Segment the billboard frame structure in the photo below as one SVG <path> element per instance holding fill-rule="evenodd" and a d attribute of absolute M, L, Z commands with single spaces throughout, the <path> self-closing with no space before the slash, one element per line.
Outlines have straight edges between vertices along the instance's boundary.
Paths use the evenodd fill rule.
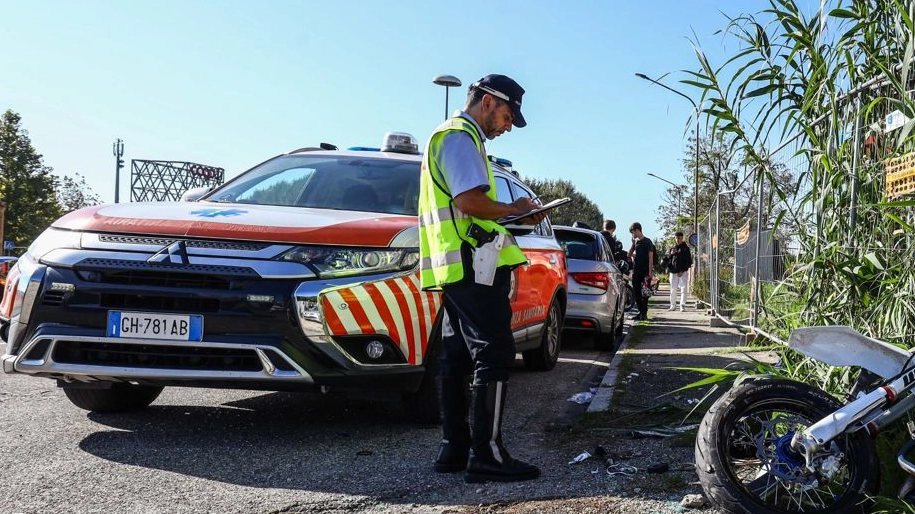
<path fill-rule="evenodd" d="M 224 182 L 225 175 L 224 168 L 197 163 L 182 161 L 148 160 L 132 159 L 131 164 L 131 201 L 138 202 L 176 201 L 189 189 L 200 187 L 216 187 Z"/>

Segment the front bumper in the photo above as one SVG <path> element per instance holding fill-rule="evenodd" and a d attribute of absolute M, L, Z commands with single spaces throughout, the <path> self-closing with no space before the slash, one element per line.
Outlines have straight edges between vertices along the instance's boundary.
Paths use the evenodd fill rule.
<path fill-rule="evenodd" d="M 387 334 L 367 334 L 327 335 L 320 316 L 309 318 L 303 306 L 315 303 L 321 290 L 338 284 L 322 281 L 234 279 L 228 286 L 215 290 L 208 288 L 179 289 L 162 286 L 132 286 L 116 284 L 85 280 L 86 274 L 32 263 L 23 265 L 16 308 L 0 331 L 6 343 L 1 365 L 5 373 L 22 373 L 70 382 L 127 381 L 149 384 L 282 390 L 310 389 L 314 387 L 365 388 L 411 391 L 417 389 L 425 371 L 422 365 L 411 363 Z M 110 337 L 106 335 L 107 311 L 122 310 L 201 314 L 204 318 L 203 341 L 171 341 Z M 387 357 L 377 364 L 366 364 L 358 350 L 369 340 L 383 343 Z M 252 294 L 261 300 L 252 301 Z"/>

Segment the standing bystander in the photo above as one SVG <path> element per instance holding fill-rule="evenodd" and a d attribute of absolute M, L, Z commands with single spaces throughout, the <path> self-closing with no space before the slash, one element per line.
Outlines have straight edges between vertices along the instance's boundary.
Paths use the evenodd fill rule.
<path fill-rule="evenodd" d="M 639 313 L 631 318 L 636 321 L 647 320 L 648 298 L 642 294 L 643 283 L 647 277 L 650 285 L 654 263 L 655 248 L 652 241 L 643 234 L 640 222 L 635 222 L 630 226 L 629 231 L 633 238 L 632 244 L 628 254 L 633 263 L 632 285 L 639 310 Z"/>
<path fill-rule="evenodd" d="M 668 310 L 673 311 L 677 307 L 676 302 L 677 289 L 681 289 L 680 294 L 679 310 L 683 311 L 685 306 L 689 275 L 689 271 L 693 264 L 690 249 L 687 243 L 684 242 L 683 232 L 677 231 L 675 235 L 676 239 L 676 244 L 669 250 L 667 258 L 669 262 L 670 280 L 670 306 Z"/>

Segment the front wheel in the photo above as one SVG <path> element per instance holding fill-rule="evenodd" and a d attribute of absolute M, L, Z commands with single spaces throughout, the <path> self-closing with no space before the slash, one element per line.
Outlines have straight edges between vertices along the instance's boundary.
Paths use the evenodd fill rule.
<path fill-rule="evenodd" d="M 68 399 L 76 406 L 85 410 L 106 413 L 115 413 L 143 409 L 152 403 L 164 389 L 160 386 L 151 386 L 126 383 L 114 383 L 108 388 L 87 388 L 65 387 L 64 392 Z"/>
<path fill-rule="evenodd" d="M 804 457 L 793 450 L 789 444 L 794 434 L 828 415 L 842 406 L 838 401 L 821 390 L 799 382 L 765 378 L 744 381 L 717 400 L 703 418 L 697 435 L 695 451 L 696 471 L 708 499 L 727 512 L 740 514 L 829 513 L 867 512 L 867 496 L 876 493 L 879 485 L 879 467 L 873 443 L 863 431 L 841 435 L 830 443 L 815 457 L 813 474 L 806 470 Z"/>

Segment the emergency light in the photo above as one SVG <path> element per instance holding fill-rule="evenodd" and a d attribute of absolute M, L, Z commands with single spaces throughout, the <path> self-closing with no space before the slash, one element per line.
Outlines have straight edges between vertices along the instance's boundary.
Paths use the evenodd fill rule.
<path fill-rule="evenodd" d="M 411 134 L 402 132 L 388 132 L 384 134 L 381 149 L 382 152 L 391 152 L 413 154 L 420 154 L 417 140 Z"/>

